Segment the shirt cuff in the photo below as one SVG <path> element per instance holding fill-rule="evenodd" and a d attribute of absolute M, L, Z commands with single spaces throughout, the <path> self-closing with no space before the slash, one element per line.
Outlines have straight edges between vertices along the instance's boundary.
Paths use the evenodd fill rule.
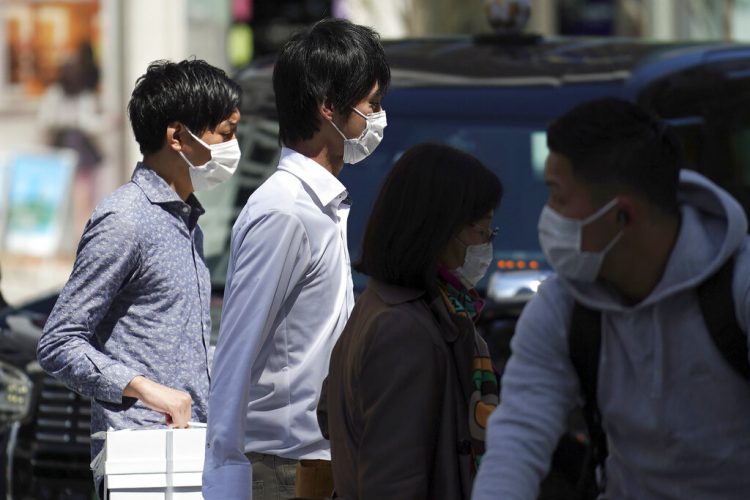
<path fill-rule="evenodd" d="M 113 363 L 105 368 L 100 370 L 102 376 L 95 390 L 95 398 L 99 400 L 118 404 L 122 404 L 123 400 L 123 392 L 128 384 L 136 377 L 143 374 L 135 370 L 119 363 Z"/>
<path fill-rule="evenodd" d="M 239 500 L 251 500 L 252 468 L 249 462 L 246 464 L 238 464 L 224 465 L 210 469 L 205 469 L 203 473 L 203 480 L 202 493 L 205 500 L 225 500 L 229 498 Z"/>

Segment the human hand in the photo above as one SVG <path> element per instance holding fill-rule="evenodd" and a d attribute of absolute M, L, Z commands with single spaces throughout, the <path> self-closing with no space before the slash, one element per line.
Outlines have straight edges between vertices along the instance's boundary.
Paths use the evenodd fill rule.
<path fill-rule="evenodd" d="M 137 376 L 128 384 L 123 392 L 124 396 L 133 397 L 138 399 L 149 408 L 164 414 L 167 424 L 175 428 L 188 428 L 191 417 L 192 398 L 188 393 L 165 386 L 141 376 Z"/>

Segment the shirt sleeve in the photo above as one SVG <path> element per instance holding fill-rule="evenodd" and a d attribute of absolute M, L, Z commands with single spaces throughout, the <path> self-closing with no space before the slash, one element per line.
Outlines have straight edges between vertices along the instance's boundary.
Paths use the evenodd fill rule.
<path fill-rule="evenodd" d="M 70 278 L 64 287 L 46 323 L 37 348 L 38 361 L 45 371 L 79 393 L 103 401 L 118 404 L 122 403 L 124 389 L 139 372 L 119 362 L 97 349 L 92 343 L 97 327 L 110 308 L 120 289 L 137 267 L 139 251 L 137 226 L 133 220 L 111 212 L 93 216 L 84 231 Z"/>
<path fill-rule="evenodd" d="M 244 454 L 246 418 L 253 364 L 282 307 L 304 275 L 311 259 L 308 238 L 302 222 L 292 213 L 273 211 L 253 220 L 245 220 L 243 212 L 233 230 L 230 260 L 224 298 L 219 338 L 213 361 L 206 450 L 203 478 L 203 494 L 206 499 L 238 498 L 238 492 L 251 492 L 251 466 Z"/>
<path fill-rule="evenodd" d="M 541 481 L 549 469 L 553 451 L 565 428 L 568 415 L 576 404 L 579 392 L 577 379 L 567 348 L 567 326 L 573 301 L 549 292 L 560 292 L 560 285 L 556 283 L 556 290 L 544 285 L 523 311 L 512 342 L 512 354 L 502 379 L 501 403 L 490 418 L 487 437 L 487 452 L 484 456 L 474 486 L 472 499 L 476 500 L 503 499 L 528 499 L 537 498 Z"/>
<path fill-rule="evenodd" d="M 363 422 L 359 447 L 359 461 L 358 492 L 362 500 L 392 498 L 427 499 L 431 475 L 440 471 L 433 471 L 435 450 L 440 419 L 434 417 L 442 411 L 443 391 L 448 359 L 445 353 L 433 344 L 423 326 L 403 314 L 386 314 L 378 320 L 374 331 L 368 335 L 371 340 L 365 349 L 358 382 Z"/>

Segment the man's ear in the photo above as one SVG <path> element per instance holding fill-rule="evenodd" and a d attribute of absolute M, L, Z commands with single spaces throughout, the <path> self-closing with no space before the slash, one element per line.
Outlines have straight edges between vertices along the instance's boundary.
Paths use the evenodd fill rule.
<path fill-rule="evenodd" d="M 182 147 L 182 138 L 185 131 L 185 127 L 179 122 L 175 121 L 168 124 L 165 135 L 165 142 L 167 146 L 174 151 L 181 151 Z"/>
<path fill-rule="evenodd" d="M 319 113 L 324 120 L 333 121 L 334 110 L 332 102 L 329 98 L 326 98 L 318 104 Z"/>
<path fill-rule="evenodd" d="M 624 227 L 629 227 L 638 216 L 643 213 L 642 208 L 636 200 L 629 196 L 620 196 L 618 201 L 616 221 Z"/>

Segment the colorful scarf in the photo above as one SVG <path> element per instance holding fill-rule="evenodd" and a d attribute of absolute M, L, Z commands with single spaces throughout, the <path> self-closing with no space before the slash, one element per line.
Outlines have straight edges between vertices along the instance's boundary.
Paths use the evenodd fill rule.
<path fill-rule="evenodd" d="M 474 331 L 475 336 L 472 369 L 473 390 L 471 395 L 469 407 L 469 427 L 472 445 L 473 473 L 478 469 L 485 451 L 485 435 L 489 416 L 499 403 L 499 376 L 492 363 L 486 343 L 480 338 L 478 333 Z M 475 289 L 466 289 L 457 278 L 445 269 L 439 269 L 438 287 L 449 312 L 464 316 L 476 322 L 484 305 L 483 301 Z"/>

